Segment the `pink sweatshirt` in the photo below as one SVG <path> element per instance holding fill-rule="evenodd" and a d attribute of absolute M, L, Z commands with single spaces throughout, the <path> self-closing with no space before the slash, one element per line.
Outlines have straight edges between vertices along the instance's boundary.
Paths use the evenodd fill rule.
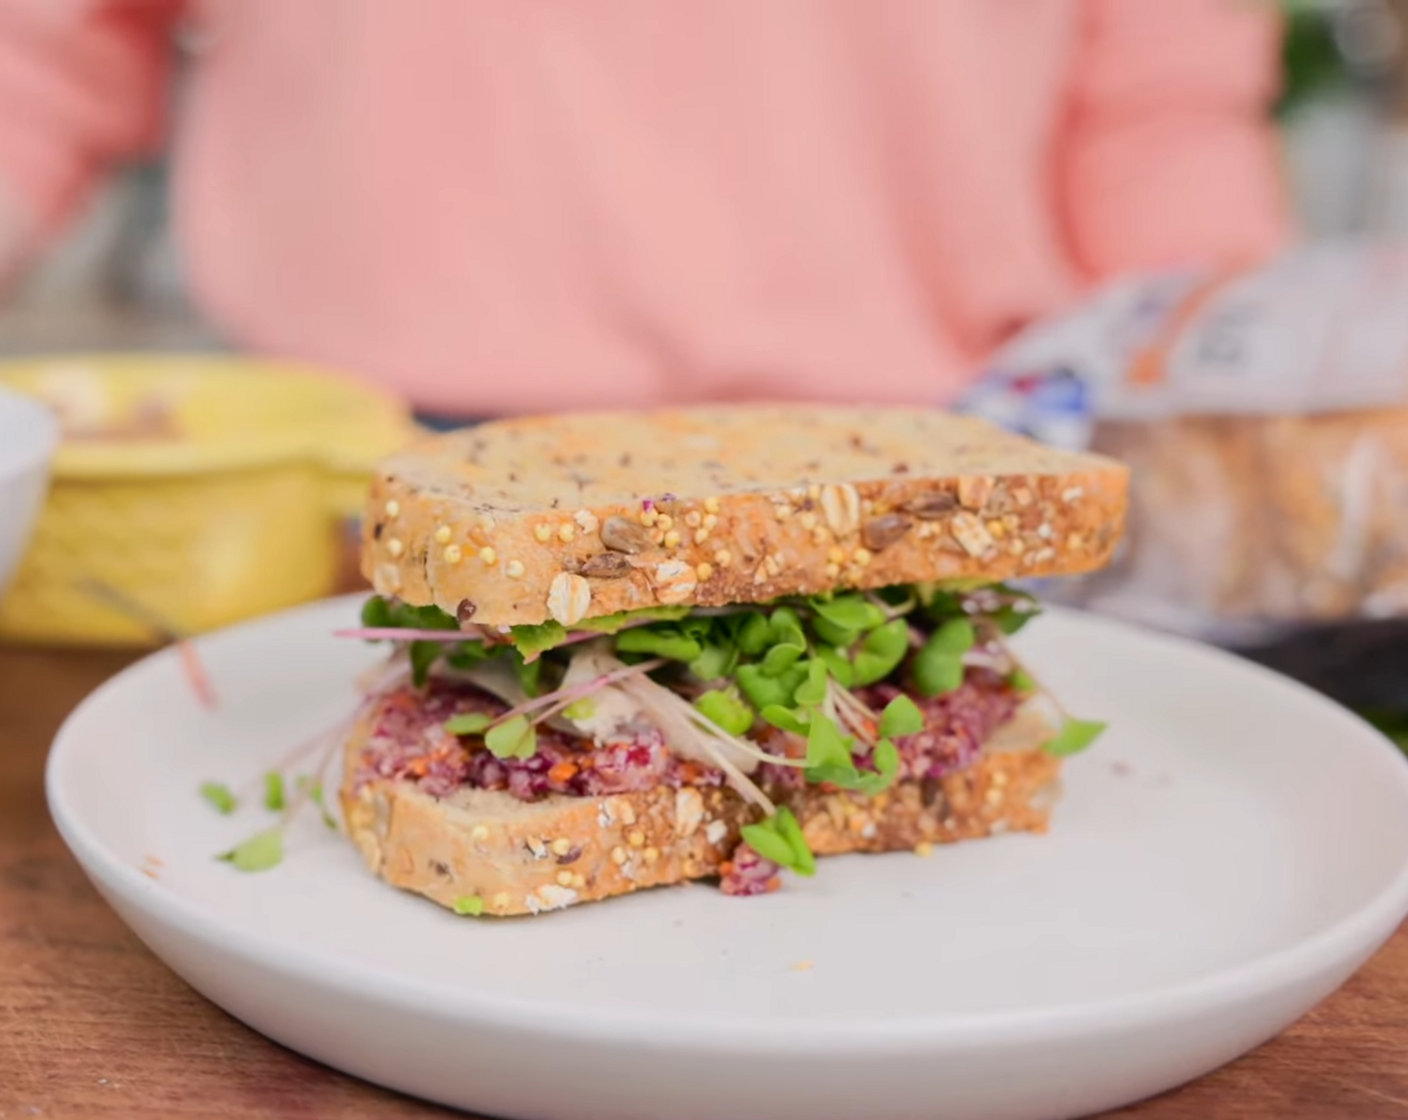
<path fill-rule="evenodd" d="M 1268 4 L 1226 0 L 212 0 L 189 7 L 167 0 L 0 0 L 0 178 L 52 229 L 109 162 L 150 146 L 160 135 L 170 37 L 178 21 L 194 24 L 200 42 L 175 136 L 175 205 L 189 280 L 202 310 L 240 346 L 344 367 L 402 390 L 422 407 L 466 413 L 761 397 L 935 402 L 958 392 L 983 354 L 1016 326 L 1054 310 L 1101 276 L 1148 265 L 1252 259 L 1276 247 L 1285 226 L 1267 104 L 1274 90 L 1277 29 Z"/>

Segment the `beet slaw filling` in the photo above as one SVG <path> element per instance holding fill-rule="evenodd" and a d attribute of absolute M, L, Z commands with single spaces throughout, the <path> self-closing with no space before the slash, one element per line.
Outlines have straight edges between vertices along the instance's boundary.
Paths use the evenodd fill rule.
<path fill-rule="evenodd" d="M 600 796 L 668 787 L 725 785 L 721 770 L 673 756 L 662 733 L 644 718 L 621 727 L 603 744 L 544 726 L 539 728 L 536 753 L 530 758 L 496 758 L 478 737 L 455 736 L 442 726 L 453 716 L 479 712 L 496 717 L 509 709 L 503 702 L 467 682 L 432 679 L 423 690 L 407 684 L 388 691 L 374 701 L 369 738 L 356 775 L 357 786 L 376 779 L 407 780 L 431 796 L 443 799 L 462 787 L 501 791 L 527 802 L 551 795 Z M 900 758 L 899 780 L 940 779 L 977 761 L 984 743 L 1014 714 L 1021 698 L 1005 677 L 984 668 L 969 668 L 959 688 L 931 699 L 908 693 L 924 717 L 923 729 L 895 740 Z M 748 736 L 769 754 L 797 758 L 806 755 L 802 739 L 758 721 Z M 799 768 L 762 763 L 754 777 L 763 789 L 783 792 L 803 789 L 807 781 Z M 883 683 L 854 690 L 858 699 L 878 711 L 904 690 Z M 867 769 L 868 757 L 857 755 L 857 767 Z"/>

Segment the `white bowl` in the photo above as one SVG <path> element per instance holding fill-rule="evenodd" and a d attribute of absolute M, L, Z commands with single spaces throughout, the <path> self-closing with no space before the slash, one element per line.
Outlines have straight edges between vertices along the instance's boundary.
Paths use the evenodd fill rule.
<path fill-rule="evenodd" d="M 51 462 L 61 436 L 57 419 L 50 409 L 31 398 L 0 388 L 0 592 L 6 586 L 26 546 L 47 490 Z"/>

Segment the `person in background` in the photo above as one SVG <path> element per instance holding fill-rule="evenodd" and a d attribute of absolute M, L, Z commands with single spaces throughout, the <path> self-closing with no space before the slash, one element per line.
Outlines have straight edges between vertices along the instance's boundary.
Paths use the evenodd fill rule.
<path fill-rule="evenodd" d="M 1276 92 L 1278 22 L 1272 4 L 1248 0 L 780 0 L 491 2 L 486 0 L 0 0 L 0 274 L 13 274 L 62 227 L 106 168 L 174 137 L 174 203 L 187 280 L 198 308 L 235 346 L 345 369 L 398 390 L 422 410 L 465 417 L 545 409 L 764 399 L 934 403 L 955 398 L 977 373 L 984 355 L 1020 326 L 1058 310 L 1112 274 L 1177 264 L 1250 264 L 1276 250 L 1289 232 L 1268 105 Z M 166 126 L 173 33 L 196 32 L 174 129 Z"/>

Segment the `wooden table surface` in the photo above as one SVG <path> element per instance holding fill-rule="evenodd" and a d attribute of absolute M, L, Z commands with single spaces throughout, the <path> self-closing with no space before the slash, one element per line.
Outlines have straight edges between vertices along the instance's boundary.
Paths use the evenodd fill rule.
<path fill-rule="evenodd" d="M 83 696 L 126 662 L 117 654 L 22 651 L 0 647 L 0 1120 L 24 1117 L 87 1118 L 146 1116 L 169 1118 L 337 1117 L 346 1120 L 453 1115 L 367 1085 L 307 1061 L 256 1035 L 198 996 L 145 949 L 97 896 L 61 843 L 43 803 L 42 770 L 47 747 L 62 719 Z M 1407 926 L 1349 985 L 1287 1033 L 1248 1057 L 1184 1089 L 1109 1115 L 1140 1120 L 1349 1120 L 1408 1117 L 1408 930 Z"/>

